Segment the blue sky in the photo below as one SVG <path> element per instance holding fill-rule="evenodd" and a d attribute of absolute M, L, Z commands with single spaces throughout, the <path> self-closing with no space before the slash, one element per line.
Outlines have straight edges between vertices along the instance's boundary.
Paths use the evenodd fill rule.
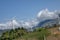
<path fill-rule="evenodd" d="M 0 22 L 5 20 L 13 18 L 15 15 L 17 19 L 20 20 L 24 20 L 34 18 L 36 18 L 36 16 L 40 10 L 47 8 L 47 9 L 52 10 L 60 10 L 60 0 L 0 0 Z"/>

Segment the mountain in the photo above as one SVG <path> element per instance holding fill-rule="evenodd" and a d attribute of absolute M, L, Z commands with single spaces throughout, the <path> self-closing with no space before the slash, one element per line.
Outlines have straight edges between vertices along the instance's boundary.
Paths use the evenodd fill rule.
<path fill-rule="evenodd" d="M 59 22 L 60 18 L 60 11 L 49 11 L 48 9 L 44 9 L 40 11 L 37 16 L 38 24 L 34 27 L 32 29 L 39 27 L 51 26 L 55 24 L 59 24 L 60 20 Z"/>
<path fill-rule="evenodd" d="M 32 21 L 28 20 L 24 22 L 25 21 L 18 21 L 15 19 L 10 20 L 4 23 L 0 23 L 0 30 L 10 29 L 14 29 L 20 27 L 21 27 L 25 28 L 29 30 L 29 29 L 33 28 L 37 27 L 35 28 L 45 26 L 48 24 L 51 24 L 52 26 L 52 22 L 55 23 L 58 21 L 59 22 L 60 18 L 59 14 L 60 16 L 60 11 L 56 10 L 58 11 L 49 11 L 48 9 L 44 9 L 39 12 L 38 13 L 37 17 L 36 18 L 31 20 Z"/>

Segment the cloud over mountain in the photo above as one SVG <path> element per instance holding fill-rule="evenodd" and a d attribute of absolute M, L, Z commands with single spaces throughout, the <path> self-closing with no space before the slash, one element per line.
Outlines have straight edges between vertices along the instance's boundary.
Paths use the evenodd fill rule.
<path fill-rule="evenodd" d="M 38 23 L 44 20 L 49 19 L 54 19 L 59 18 L 60 11 L 56 10 L 57 11 L 49 11 L 48 9 L 44 9 L 42 10 L 37 14 L 37 18 L 34 19 L 30 21 L 22 22 L 20 20 L 20 22 L 14 19 L 10 21 L 8 21 L 5 23 L 0 23 L 0 29 L 9 29 L 21 27 L 27 28 L 31 28 L 37 25 L 38 25 Z"/>

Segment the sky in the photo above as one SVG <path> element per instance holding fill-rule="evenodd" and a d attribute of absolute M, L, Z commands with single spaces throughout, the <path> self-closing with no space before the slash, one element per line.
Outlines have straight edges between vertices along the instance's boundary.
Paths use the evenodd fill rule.
<path fill-rule="evenodd" d="M 24 20 L 36 18 L 38 13 L 40 12 L 40 10 L 48 8 L 46 9 L 49 9 L 51 11 L 56 10 L 60 10 L 60 0 L 0 0 L 0 22 L 5 21 L 14 17 L 15 17 L 19 20 Z"/>

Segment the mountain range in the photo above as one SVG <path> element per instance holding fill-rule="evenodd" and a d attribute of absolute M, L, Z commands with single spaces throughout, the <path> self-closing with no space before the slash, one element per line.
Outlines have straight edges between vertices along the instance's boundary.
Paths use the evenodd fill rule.
<path fill-rule="evenodd" d="M 33 18 L 30 22 L 29 20 L 24 22 L 25 21 L 17 21 L 17 19 L 15 19 L 15 18 L 4 23 L 0 23 L 0 30 L 10 29 L 14 29 L 20 27 L 27 28 L 25 29 L 34 28 L 45 26 L 48 24 L 52 24 L 50 25 L 54 24 L 57 24 L 57 21 L 59 25 L 60 21 L 60 11 L 59 10 L 51 11 L 47 10 L 49 9 L 44 9 L 40 11 L 40 13 L 39 11 L 37 16 L 34 20 Z"/>

